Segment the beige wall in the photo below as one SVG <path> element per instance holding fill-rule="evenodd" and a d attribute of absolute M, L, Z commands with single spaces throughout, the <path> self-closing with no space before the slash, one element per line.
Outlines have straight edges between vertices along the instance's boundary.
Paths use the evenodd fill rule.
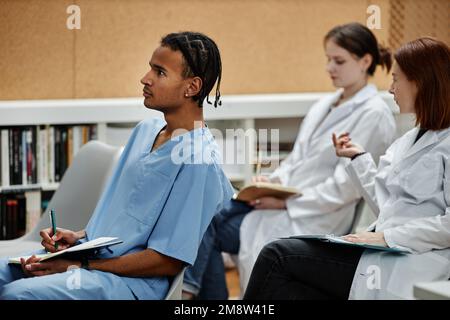
<path fill-rule="evenodd" d="M 29 99 L 73 97 L 74 75 L 73 59 L 74 55 L 74 40 L 75 34 L 65 28 L 66 15 L 65 8 L 72 2 L 63 0 L 42 1 L 26 1 L 0 0 L 0 99 Z"/>
<path fill-rule="evenodd" d="M 373 2 L 381 7 L 382 29 L 374 31 L 381 42 L 388 44 L 390 4 L 389 0 L 221 0 L 127 0 L 79 0 L 75 1 L 57 0 L 0 0 L 0 99 L 31 99 L 119 97 L 139 96 L 141 92 L 139 79 L 146 71 L 149 59 L 161 36 L 169 32 L 185 30 L 193 30 L 203 32 L 215 39 L 221 49 L 223 64 L 222 94 L 322 91 L 333 89 L 324 70 L 325 59 L 322 47 L 323 36 L 332 26 L 352 21 L 366 22 L 366 7 Z M 67 6 L 74 3 L 81 7 L 81 30 L 70 30 L 66 28 Z M 381 88 L 386 89 L 390 78 L 379 71 L 374 80 Z"/>

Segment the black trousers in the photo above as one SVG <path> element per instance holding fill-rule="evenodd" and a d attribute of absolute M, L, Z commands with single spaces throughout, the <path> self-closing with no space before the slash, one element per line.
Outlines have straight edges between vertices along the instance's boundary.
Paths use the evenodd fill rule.
<path fill-rule="evenodd" d="M 321 241 L 290 238 L 276 241 L 266 245 L 260 253 L 252 272 L 247 289 L 244 296 L 244 300 L 293 300 L 316 299 L 347 299 L 356 269 L 363 250 L 361 248 L 330 243 L 326 243 Z"/>

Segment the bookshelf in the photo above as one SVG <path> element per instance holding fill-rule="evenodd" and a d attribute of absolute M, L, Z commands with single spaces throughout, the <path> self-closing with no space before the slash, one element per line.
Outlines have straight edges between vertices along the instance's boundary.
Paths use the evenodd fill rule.
<path fill-rule="evenodd" d="M 82 145 L 93 139 L 97 139 L 97 124 L 41 124 L 37 123 L 29 125 L 0 126 L 0 240 L 7 240 L 19 237 L 32 229 L 39 220 L 54 192 L 58 187 L 63 175 L 72 162 L 74 157 Z"/>
<path fill-rule="evenodd" d="M 28 100 L 0 101 L 0 129 L 34 127 L 38 132 L 40 128 L 59 127 L 90 126 L 95 127 L 95 139 L 114 145 L 124 145 L 134 125 L 143 119 L 151 117 L 162 117 L 162 113 L 144 108 L 142 98 L 115 98 L 113 99 L 77 99 L 55 100 Z M 279 129 L 280 147 L 280 159 L 288 154 L 292 145 L 295 140 L 301 120 L 307 113 L 311 105 L 328 93 L 319 93 L 241 95 L 230 95 L 222 97 L 222 105 L 216 109 L 209 105 L 205 104 L 204 111 L 205 120 L 210 128 L 226 137 L 226 129 L 256 130 L 261 129 Z M 5 184 L 0 179 L 0 200 L 11 195 L 23 195 L 35 204 L 35 208 L 27 209 L 33 211 L 33 217 L 27 218 L 27 231 L 38 217 L 36 204 L 41 201 L 58 188 L 58 181 L 34 181 L 30 183 L 17 185 Z M 258 159 L 258 136 L 248 135 L 245 146 L 246 162 L 236 166 L 224 164 L 224 171 L 232 182 L 239 186 L 249 182 L 254 173 L 256 163 Z M 397 110 L 394 101 L 387 92 L 383 92 L 382 96 L 392 109 Z M 271 155 L 262 155 L 263 161 L 270 160 Z M 226 145 L 223 140 L 222 146 Z"/>
<path fill-rule="evenodd" d="M 64 172 L 71 163 L 73 158 L 82 145 L 93 139 L 97 139 L 97 124 L 90 124 L 85 125 L 37 124 L 22 126 L 0 126 L 0 193 L 8 192 L 38 189 L 49 190 L 56 190 Z"/>

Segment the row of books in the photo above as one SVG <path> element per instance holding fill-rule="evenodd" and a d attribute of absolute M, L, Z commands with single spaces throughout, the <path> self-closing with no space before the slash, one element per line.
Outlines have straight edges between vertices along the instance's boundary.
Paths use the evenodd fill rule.
<path fill-rule="evenodd" d="M 97 125 L 54 126 L 46 125 L 44 126 L 27 126 L 5 127 L 0 128 L 0 185 L 3 187 L 17 185 L 26 185 L 52 183 L 59 182 L 65 171 L 70 165 L 73 158 L 83 144 L 93 139 L 97 139 Z"/>
<path fill-rule="evenodd" d="M 42 210 L 41 193 L 39 190 L 35 190 L 22 193 L 16 193 L 0 194 L 0 240 L 7 240 L 17 238 L 28 232 L 36 225 L 40 218 Z"/>

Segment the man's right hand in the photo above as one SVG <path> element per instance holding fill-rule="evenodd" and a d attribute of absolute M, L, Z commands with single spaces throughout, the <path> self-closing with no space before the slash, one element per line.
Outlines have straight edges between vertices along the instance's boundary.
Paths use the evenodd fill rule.
<path fill-rule="evenodd" d="M 48 228 L 40 231 L 40 235 L 43 239 L 41 243 L 45 249 L 49 252 L 54 252 L 66 249 L 75 244 L 81 237 L 79 231 L 78 233 L 73 231 L 60 228 L 55 229 L 58 230 L 54 236 L 52 228 Z M 58 242 L 58 249 L 55 248 L 55 242 Z"/>

